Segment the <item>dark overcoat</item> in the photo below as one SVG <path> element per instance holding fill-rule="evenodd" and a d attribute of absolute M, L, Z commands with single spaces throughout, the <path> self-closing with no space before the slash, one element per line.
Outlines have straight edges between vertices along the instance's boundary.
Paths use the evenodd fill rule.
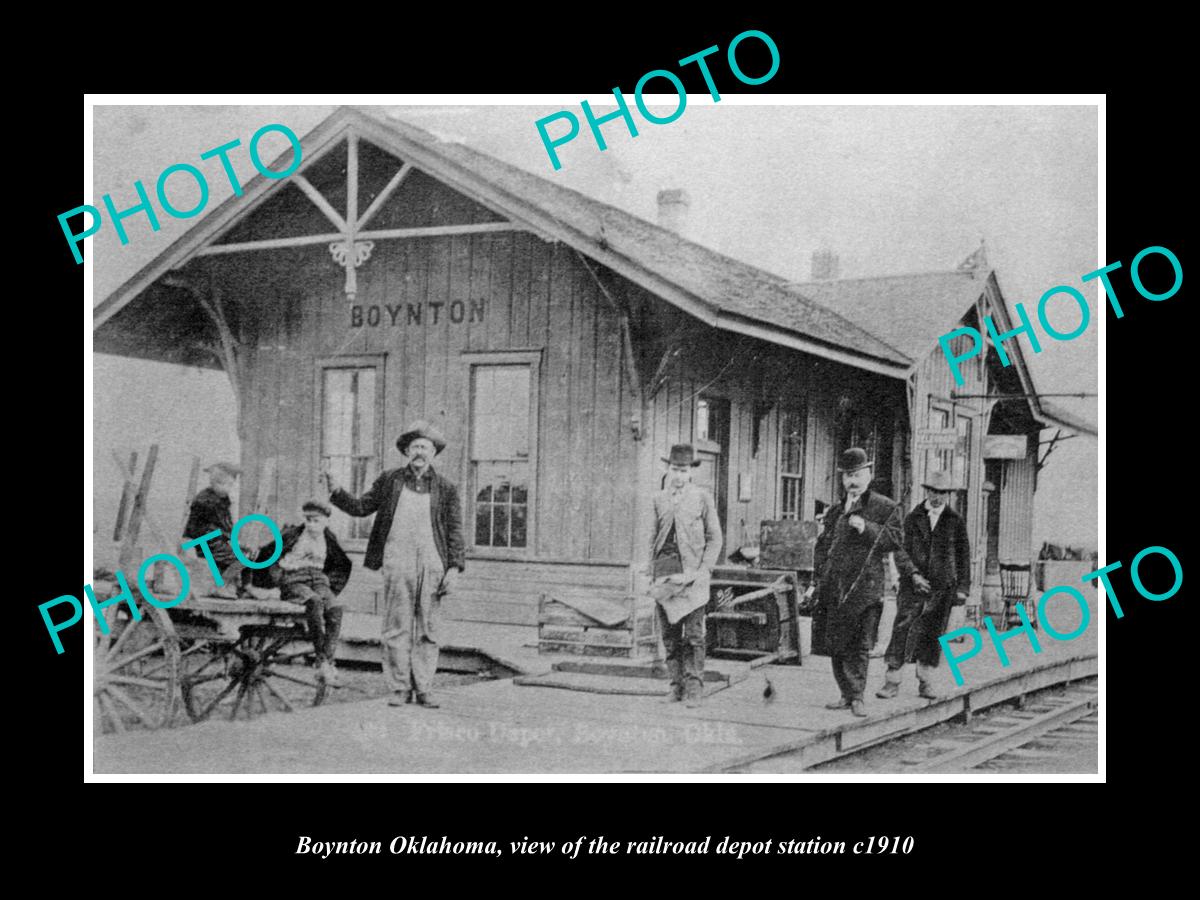
<path fill-rule="evenodd" d="M 352 568 L 352 562 L 341 546 L 332 530 L 326 527 L 324 531 L 326 546 L 326 554 L 323 570 L 328 578 L 332 591 L 336 595 L 342 591 L 349 580 Z M 264 588 L 276 587 L 280 584 L 282 571 L 278 563 L 294 546 L 304 530 L 304 525 L 285 525 L 282 529 L 282 550 L 276 563 L 265 569 L 245 570 L 250 583 L 257 587 Z M 276 548 L 273 541 L 260 548 L 252 557 L 255 562 L 262 561 L 270 557 Z"/>
<path fill-rule="evenodd" d="M 862 515 L 866 526 L 861 534 L 849 525 L 843 503 L 831 508 L 826 515 L 823 531 L 816 544 L 814 552 L 814 569 L 817 585 L 812 627 L 812 652 L 819 655 L 845 654 L 860 643 L 860 632 L 866 611 L 876 606 L 881 608 L 885 581 L 884 559 L 888 553 L 895 552 L 897 566 L 902 574 L 911 569 L 903 550 L 903 529 L 900 506 L 889 498 L 872 490 L 866 490 L 850 514 Z M 879 620 L 876 615 L 871 617 L 876 629 Z"/>
<path fill-rule="evenodd" d="M 358 517 L 376 513 L 363 564 L 366 569 L 378 570 L 382 567 L 384 550 L 391 528 L 400 494 L 407 477 L 416 477 L 406 467 L 386 471 L 379 476 L 368 491 L 357 498 L 340 488 L 331 493 L 329 502 L 351 515 Z M 429 479 L 430 504 L 434 542 L 447 572 L 452 567 L 465 570 L 465 547 L 462 525 L 461 505 L 456 487 L 430 467 L 424 477 Z"/>
<path fill-rule="evenodd" d="M 936 528 L 931 531 L 926 503 L 922 502 L 907 517 L 904 524 L 904 547 L 913 570 L 901 573 L 896 624 L 892 636 L 893 645 L 904 647 L 904 661 L 936 666 L 940 660 L 941 648 L 938 639 L 946 630 L 952 607 L 966 602 L 957 598 L 959 593 L 968 594 L 970 590 L 971 559 L 968 534 L 963 518 L 947 505 L 940 514 Z M 920 573 L 931 583 L 931 593 L 918 593 L 912 579 L 913 571 Z"/>
<path fill-rule="evenodd" d="M 217 492 L 209 486 L 197 492 L 190 505 L 188 519 L 183 531 L 183 536 L 190 539 L 200 537 L 215 530 L 220 531 L 223 538 L 228 542 L 233 525 L 230 498 Z M 202 553 L 197 547 L 197 556 Z"/>

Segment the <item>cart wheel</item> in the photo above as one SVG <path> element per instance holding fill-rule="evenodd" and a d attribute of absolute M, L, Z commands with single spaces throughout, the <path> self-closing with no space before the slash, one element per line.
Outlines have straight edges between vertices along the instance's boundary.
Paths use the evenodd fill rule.
<path fill-rule="evenodd" d="M 137 727 L 156 729 L 169 723 L 176 707 L 179 664 L 179 641 L 172 623 L 165 610 L 153 607 L 143 609 L 141 620 L 132 620 L 125 606 L 112 606 L 103 611 L 110 633 L 102 634 L 98 620 L 94 626 L 94 671 L 93 694 L 94 728 L 104 733 L 121 732 Z"/>
<path fill-rule="evenodd" d="M 289 712 L 300 706 L 319 706 L 325 698 L 327 685 L 307 663 L 312 654 L 311 649 L 295 651 L 295 641 L 305 642 L 305 631 L 301 628 L 285 634 L 257 632 L 246 629 L 238 640 L 231 644 L 208 644 L 206 654 L 199 650 L 181 680 L 181 691 L 186 711 L 193 722 L 203 721 L 215 715 L 233 720 L 241 714 L 245 719 L 274 710 Z"/>

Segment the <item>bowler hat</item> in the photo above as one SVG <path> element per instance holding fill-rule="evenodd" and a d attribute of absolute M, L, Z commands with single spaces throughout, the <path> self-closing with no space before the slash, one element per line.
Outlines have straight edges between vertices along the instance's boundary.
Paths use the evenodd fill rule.
<path fill-rule="evenodd" d="M 406 456 L 409 444 L 414 440 L 421 438 L 425 438 L 434 444 L 436 454 L 440 454 L 445 447 L 447 442 L 440 432 L 425 420 L 419 420 L 412 423 L 399 437 L 396 442 L 396 446 L 400 453 Z"/>
<path fill-rule="evenodd" d="M 205 469 L 206 472 L 210 472 L 220 471 L 232 477 L 238 477 L 242 472 L 242 468 L 233 463 L 224 461 L 220 461 L 214 463 Z"/>
<path fill-rule="evenodd" d="M 868 456 L 865 450 L 861 448 L 855 447 L 843 452 L 840 456 L 838 466 L 838 470 L 844 473 L 848 473 L 872 466 L 873 462 Z"/>
<path fill-rule="evenodd" d="M 701 465 L 702 461 L 694 459 L 694 447 L 690 444 L 674 444 L 671 449 L 669 458 L 662 458 L 662 461 L 674 466 L 688 466 L 695 467 Z"/>
<path fill-rule="evenodd" d="M 953 491 L 959 489 L 955 479 L 951 473 L 944 470 L 937 470 L 925 478 L 922 483 L 923 487 L 938 491 Z"/>
<path fill-rule="evenodd" d="M 331 515 L 332 510 L 329 505 L 319 500 L 311 499 L 302 504 L 302 512 L 316 511 L 327 517 Z"/>

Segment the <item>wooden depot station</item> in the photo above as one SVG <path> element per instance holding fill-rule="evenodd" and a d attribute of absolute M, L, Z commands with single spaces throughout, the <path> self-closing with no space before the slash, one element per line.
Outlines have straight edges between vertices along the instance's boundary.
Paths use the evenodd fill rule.
<path fill-rule="evenodd" d="M 1047 427 L 1095 433 L 1039 398 L 1015 341 L 1006 347 L 1015 364 L 1001 368 L 993 347 L 966 366 L 968 382 L 956 390 L 936 337 L 991 314 L 1004 331 L 1012 327 L 997 278 L 978 254 L 958 271 L 797 284 L 694 243 L 673 232 L 460 144 L 443 141 L 378 109 L 340 108 L 302 139 L 303 165 L 286 180 L 252 179 L 95 308 L 95 352 L 225 370 L 236 394 L 243 475 L 240 514 L 262 510 L 280 522 L 296 521 L 303 500 L 317 493 L 323 463 L 353 492 L 361 492 L 381 470 L 403 463 L 392 442 L 407 421 L 430 418 L 450 440 L 435 466 L 462 487 L 469 564 L 446 614 L 475 622 L 533 625 L 541 621 L 546 649 L 638 657 L 654 651 L 653 620 L 634 598 L 634 570 L 648 541 L 645 508 L 663 475 L 661 459 L 674 442 L 692 442 L 703 460 L 696 480 L 714 492 L 730 554 L 760 543 L 760 529 L 796 537 L 789 569 L 721 567 L 714 583 L 714 641 L 732 651 L 797 650 L 795 596 L 820 512 L 840 496 L 834 461 L 847 446 L 862 445 L 876 460 L 876 486 L 911 509 L 927 470 L 950 468 L 962 486 L 953 503 L 967 520 L 974 556 L 975 606 L 997 590 L 1000 560 L 1029 560 L 1041 431 Z M 335 513 L 333 524 L 357 564 L 345 596 L 354 611 L 378 612 L 382 591 L 378 576 L 359 565 L 371 522 Z M 742 606 L 737 594 L 783 587 Z M 271 166 L 286 168 L 291 150 Z"/>

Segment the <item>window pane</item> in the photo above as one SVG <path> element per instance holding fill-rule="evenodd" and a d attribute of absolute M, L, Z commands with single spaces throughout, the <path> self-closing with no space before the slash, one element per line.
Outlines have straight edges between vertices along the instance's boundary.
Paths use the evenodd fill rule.
<path fill-rule="evenodd" d="M 323 398 L 323 452 L 327 455 L 348 455 L 352 452 L 351 439 L 353 416 L 353 404 L 351 394 L 351 386 L 352 370 L 336 369 L 326 369 L 324 373 Z"/>
<path fill-rule="evenodd" d="M 696 413 L 695 433 L 697 441 L 706 441 L 710 439 L 709 434 L 709 405 L 707 400 L 702 399 L 697 402 Z"/>
<path fill-rule="evenodd" d="M 790 474 L 801 474 L 803 470 L 803 463 L 805 436 L 805 427 L 804 414 L 799 411 L 786 411 L 781 417 L 781 471 Z"/>
<path fill-rule="evenodd" d="M 478 503 L 476 509 L 476 520 L 475 541 L 476 545 L 485 546 L 490 546 L 491 520 L 491 503 Z"/>
<path fill-rule="evenodd" d="M 482 460 L 526 458 L 530 455 L 529 440 L 529 414 L 530 370 L 528 366 L 478 366 L 473 368 L 472 458 Z"/>
<path fill-rule="evenodd" d="M 505 547 L 509 546 L 508 526 L 509 515 L 507 506 L 497 504 L 493 507 L 494 513 L 492 533 L 493 539 L 492 546 L 501 547 Z"/>
<path fill-rule="evenodd" d="M 511 541 L 511 546 L 516 547 L 526 547 L 526 526 L 527 508 L 523 505 L 513 505 L 511 512 L 511 522 L 512 526 Z"/>
<path fill-rule="evenodd" d="M 370 456 L 375 443 L 375 369 L 359 369 L 356 398 L 357 430 L 354 452 L 359 455 Z"/>

